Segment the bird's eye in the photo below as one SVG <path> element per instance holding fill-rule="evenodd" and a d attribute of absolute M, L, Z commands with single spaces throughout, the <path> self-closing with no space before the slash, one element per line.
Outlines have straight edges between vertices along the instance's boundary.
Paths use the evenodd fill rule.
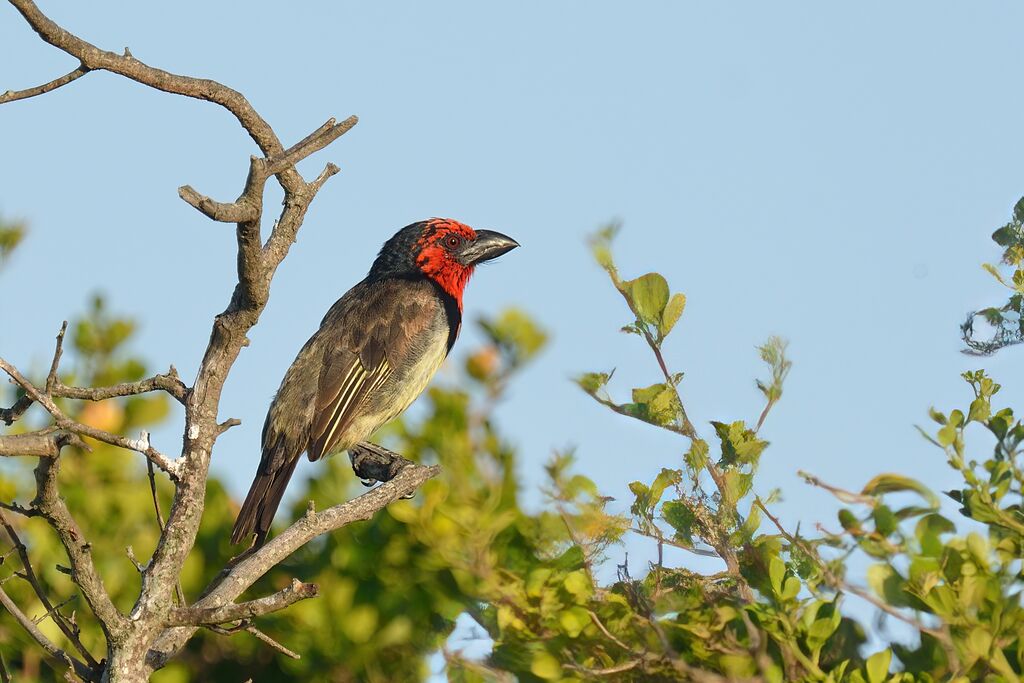
<path fill-rule="evenodd" d="M 460 236 L 452 234 L 448 236 L 444 241 L 445 245 L 450 248 L 454 249 L 458 247 L 462 244 L 463 240 Z"/>

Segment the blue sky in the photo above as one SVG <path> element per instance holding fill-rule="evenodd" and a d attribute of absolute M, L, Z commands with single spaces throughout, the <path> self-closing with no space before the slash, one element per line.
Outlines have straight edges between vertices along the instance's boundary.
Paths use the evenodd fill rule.
<path fill-rule="evenodd" d="M 682 386 L 690 415 L 707 436 L 709 420 L 755 419 L 761 407 L 752 379 L 763 371 L 754 347 L 773 333 L 788 337 L 794 366 L 783 398 L 762 432 L 773 443 L 764 458 L 757 490 L 783 489 L 781 516 L 789 525 L 833 522 L 835 504 L 795 476 L 800 468 L 855 488 L 882 470 L 912 474 L 939 490 L 957 481 L 938 452 L 915 432 L 931 404 L 944 409 L 969 402 L 960 371 L 984 366 L 1005 383 L 1002 402 L 1021 404 L 1018 351 L 980 360 L 961 355 L 957 327 L 968 310 L 1000 301 L 1004 295 L 978 265 L 999 258 L 989 237 L 1024 191 L 1020 122 L 1024 93 L 1015 77 L 1024 7 L 1015 3 L 617 3 L 581 2 L 458 3 L 45 3 L 52 17 L 84 38 L 172 71 L 217 79 L 242 91 L 289 145 L 332 116 L 360 115 L 358 127 L 300 168 L 311 178 L 329 159 L 343 168 L 317 199 L 225 392 L 221 415 L 244 420 L 220 441 L 212 467 L 241 495 L 255 467 L 262 416 L 283 372 L 330 304 L 364 274 L 381 242 L 399 227 L 426 216 L 448 216 L 515 236 L 524 247 L 478 273 L 465 297 L 468 318 L 516 304 L 535 314 L 553 335 L 549 349 L 514 385 L 499 420 L 520 446 L 523 485 L 534 501 L 543 463 L 553 448 L 576 445 L 579 468 L 626 507 L 628 482 L 680 464 L 681 441 L 606 413 L 568 381 L 577 372 L 615 368 L 618 396 L 658 380 L 657 368 L 636 339 L 616 332 L 628 320 L 621 302 L 587 252 L 584 236 L 614 217 L 626 223 L 617 245 L 623 275 L 660 270 L 690 301 L 665 351 L 671 366 L 687 373 Z M 186 379 L 194 375 L 214 314 L 223 309 L 233 285 L 234 239 L 230 226 L 211 223 L 175 196 L 182 183 L 223 201 L 238 196 L 253 146 L 231 118 L 213 105 L 158 93 L 108 74 L 95 73 L 44 97 L 0 106 L 0 213 L 31 221 L 31 234 L 4 274 L 0 311 L 0 354 L 23 367 L 43 367 L 60 320 L 82 311 L 91 291 L 105 292 L 116 310 L 136 315 L 142 326 L 137 345 L 158 369 L 174 363 Z M 75 67 L 71 59 L 40 41 L 10 6 L 0 6 L 0 90 L 35 86 Z M 181 437 L 176 424 L 155 434 L 159 447 L 173 452 Z M 630 561 L 640 567 L 653 549 L 631 540 Z"/>

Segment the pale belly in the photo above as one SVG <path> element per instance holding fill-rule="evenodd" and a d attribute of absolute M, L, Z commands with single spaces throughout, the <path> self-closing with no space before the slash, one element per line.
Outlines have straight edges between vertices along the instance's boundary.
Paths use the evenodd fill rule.
<path fill-rule="evenodd" d="M 425 389 L 443 362 L 447 354 L 447 340 L 441 335 L 433 335 L 437 341 L 424 351 L 417 362 L 400 371 L 396 371 L 389 391 L 382 391 L 381 394 L 388 394 L 392 397 L 387 406 L 375 406 L 374 397 L 368 397 L 369 404 L 366 413 L 354 420 L 346 432 L 346 438 L 334 452 L 341 452 L 368 438 L 380 427 L 404 412 Z"/>

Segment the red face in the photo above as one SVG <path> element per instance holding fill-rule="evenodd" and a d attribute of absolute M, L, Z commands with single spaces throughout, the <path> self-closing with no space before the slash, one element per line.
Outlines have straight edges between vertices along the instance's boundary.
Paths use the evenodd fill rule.
<path fill-rule="evenodd" d="M 473 264 L 466 264 L 459 257 L 467 245 L 475 241 L 477 237 L 476 231 L 466 225 L 450 219 L 433 219 L 427 222 L 422 234 L 417 243 L 417 253 L 416 262 L 421 271 L 436 282 L 448 293 L 455 298 L 461 311 L 462 305 L 462 293 L 473 271 Z"/>

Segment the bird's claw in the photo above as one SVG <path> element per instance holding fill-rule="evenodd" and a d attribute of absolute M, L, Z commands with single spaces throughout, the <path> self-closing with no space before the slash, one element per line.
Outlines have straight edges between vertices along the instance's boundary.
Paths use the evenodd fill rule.
<path fill-rule="evenodd" d="M 360 478 L 360 483 L 365 487 L 369 488 L 379 483 L 378 480 L 371 478 Z"/>
<path fill-rule="evenodd" d="M 415 491 L 413 490 L 399 497 L 400 500 L 406 500 L 411 499 L 415 496 Z"/>

